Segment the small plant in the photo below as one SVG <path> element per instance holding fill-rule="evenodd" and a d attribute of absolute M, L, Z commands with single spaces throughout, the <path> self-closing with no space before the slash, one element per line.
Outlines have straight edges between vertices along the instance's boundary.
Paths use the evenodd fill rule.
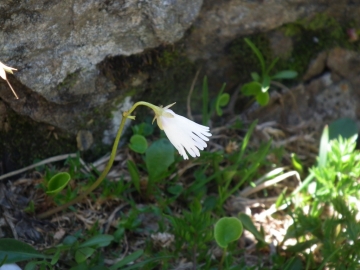
<path fill-rule="evenodd" d="M 287 252 L 294 254 L 302 253 L 308 269 L 321 269 L 325 268 L 336 269 L 359 269 L 358 251 L 360 247 L 358 240 L 360 236 L 360 226 L 358 220 L 359 211 L 358 202 L 360 198 L 359 186 L 360 164 L 360 151 L 355 149 L 357 135 L 344 139 L 341 135 L 335 139 L 329 140 L 329 128 L 325 127 L 322 135 L 317 166 L 311 167 L 310 174 L 293 194 L 295 209 L 290 213 L 295 222 L 289 228 L 284 239 L 297 238 L 297 244 L 287 247 Z M 332 126 L 332 135 L 345 131 L 338 128 L 343 122 L 338 122 Z M 354 133 L 346 130 L 346 134 Z M 313 252 L 307 252 L 311 248 Z"/>
<path fill-rule="evenodd" d="M 230 99 L 230 95 L 227 93 L 223 93 L 224 89 L 225 91 L 226 84 L 224 83 L 221 88 L 218 94 L 214 100 L 210 102 L 209 97 L 208 81 L 206 75 L 203 80 L 202 91 L 203 104 L 202 111 L 202 119 L 203 125 L 208 125 L 210 119 L 212 115 L 216 112 L 218 116 L 222 116 L 223 112 L 221 107 L 224 107 L 229 103 Z"/>
<path fill-rule="evenodd" d="M 243 228 L 242 224 L 239 219 L 238 219 L 234 217 L 224 217 L 220 219 L 219 219 L 215 225 L 214 228 L 214 237 L 219 247 L 223 248 L 223 255 L 220 264 L 220 268 L 222 268 L 223 263 L 225 260 L 226 255 L 228 246 L 230 243 L 235 241 L 239 239 L 243 232 Z"/>
<path fill-rule="evenodd" d="M 245 96 L 253 96 L 260 105 L 264 106 L 268 104 L 269 100 L 269 95 L 268 91 L 273 80 L 290 79 L 297 77 L 297 72 L 292 70 L 283 70 L 271 76 L 271 72 L 277 62 L 280 58 L 275 58 L 270 64 L 269 66 L 266 66 L 265 60 L 262 54 L 256 46 L 247 38 L 244 38 L 245 41 L 249 46 L 257 57 L 260 63 L 261 69 L 261 73 L 253 72 L 251 74 L 253 81 L 245 84 L 242 86 L 241 91 Z"/>

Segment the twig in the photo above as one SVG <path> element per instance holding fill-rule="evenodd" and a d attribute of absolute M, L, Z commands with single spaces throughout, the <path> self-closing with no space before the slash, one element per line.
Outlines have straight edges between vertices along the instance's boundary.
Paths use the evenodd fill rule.
<path fill-rule="evenodd" d="M 254 193 L 267 187 L 271 186 L 292 176 L 296 176 L 297 180 L 300 182 L 301 182 L 299 173 L 295 171 L 291 171 L 281 175 L 280 175 L 271 180 L 265 182 L 253 188 L 249 189 L 244 189 L 241 193 L 240 191 L 240 196 L 245 197 L 249 196 L 249 195 Z"/>
<path fill-rule="evenodd" d="M 15 91 L 12 87 L 8 80 L 5 81 L 8 83 L 8 84 L 16 99 L 20 99 L 19 98 Z"/>
<path fill-rule="evenodd" d="M 20 174 L 21 173 L 39 166 L 54 162 L 55 162 L 66 159 L 69 157 L 71 157 L 73 158 L 77 156 L 76 152 L 71 154 L 65 154 L 57 156 L 52 157 L 39 162 L 28 166 L 24 168 L 8 173 L 1 176 L 0 177 L 0 181 L 5 179 L 14 175 Z"/>
<path fill-rule="evenodd" d="M 189 93 L 187 97 L 187 116 L 189 119 L 194 120 L 192 115 L 191 110 L 190 102 L 192 93 L 194 89 L 195 85 L 196 82 L 201 69 L 202 68 L 199 68 L 196 73 L 191 85 Z"/>

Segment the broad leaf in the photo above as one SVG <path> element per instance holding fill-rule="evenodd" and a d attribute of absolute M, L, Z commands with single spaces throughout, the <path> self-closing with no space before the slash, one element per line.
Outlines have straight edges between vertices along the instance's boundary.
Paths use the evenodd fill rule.
<path fill-rule="evenodd" d="M 268 104 L 270 97 L 269 98 L 269 93 L 267 92 L 264 93 L 262 92 L 258 94 L 257 93 L 256 98 L 257 102 L 262 106 L 266 106 Z"/>
<path fill-rule="evenodd" d="M 168 139 L 163 138 L 154 142 L 147 150 L 145 157 L 146 165 L 149 175 L 150 180 L 156 180 L 167 171 L 169 166 L 174 162 L 174 148 Z"/>
<path fill-rule="evenodd" d="M 48 257 L 40 253 L 32 247 L 29 245 L 20 241 L 14 239 L 4 238 L 0 240 L 0 261 L 3 261 L 6 257 L 6 264 L 9 264 L 27 260 L 41 258 L 46 258 Z"/>
<path fill-rule="evenodd" d="M 71 178 L 70 174 L 65 172 L 60 172 L 62 173 L 58 173 L 51 178 L 48 183 L 48 190 L 45 192 L 48 194 L 54 194 L 58 193 L 66 187 Z"/>
<path fill-rule="evenodd" d="M 358 130 L 357 125 L 355 121 L 349 118 L 342 118 L 332 122 L 329 126 L 329 140 L 337 139 L 340 135 L 345 139 L 347 139 L 357 134 L 358 134 Z"/>
<path fill-rule="evenodd" d="M 130 141 L 129 148 L 135 152 L 138 153 L 142 154 L 145 153 L 146 149 L 147 149 L 148 145 L 147 141 L 145 137 L 141 135 L 135 134 L 130 139 Z"/>
<path fill-rule="evenodd" d="M 264 238 L 262 234 L 259 232 L 253 223 L 250 217 L 244 213 L 240 213 L 239 215 L 239 219 L 242 223 L 245 229 L 252 233 L 258 241 L 265 243 L 266 243 Z"/>
<path fill-rule="evenodd" d="M 261 89 L 262 89 L 262 85 L 258 82 L 254 82 L 256 81 L 248 83 L 247 83 L 242 86 L 241 88 L 241 92 L 246 96 L 255 96 L 262 92 Z"/>
<path fill-rule="evenodd" d="M 77 263 L 81 263 L 85 261 L 95 252 L 95 249 L 87 247 L 86 247 L 78 249 L 75 253 L 75 259 Z"/>
<path fill-rule="evenodd" d="M 223 217 L 215 224 L 214 231 L 214 236 L 216 241 L 219 246 L 223 248 L 227 248 L 228 244 L 239 239 L 243 231 L 243 227 L 242 224 L 239 219 L 238 219 L 234 217 Z"/>
<path fill-rule="evenodd" d="M 224 113 L 223 112 L 222 109 L 220 108 L 226 106 L 228 103 L 230 99 L 230 95 L 228 93 L 224 93 L 224 94 L 219 95 L 216 101 L 216 111 L 219 117 L 220 116 Z"/>

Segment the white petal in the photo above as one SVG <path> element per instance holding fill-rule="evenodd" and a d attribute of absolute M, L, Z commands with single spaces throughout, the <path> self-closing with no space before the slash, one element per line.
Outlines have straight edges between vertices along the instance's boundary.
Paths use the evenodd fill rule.
<path fill-rule="evenodd" d="M 212 136 L 209 132 L 209 128 L 205 126 L 196 123 L 186 118 L 176 114 L 170 109 L 165 109 L 166 114 L 161 115 L 158 119 L 161 124 L 160 124 L 170 141 L 175 147 L 183 157 L 185 159 L 189 159 L 184 149 L 193 157 L 200 156 L 200 151 L 198 150 L 202 150 L 208 145 L 204 142 L 210 140 L 205 136 Z M 170 114 L 173 117 L 166 117 Z"/>
<path fill-rule="evenodd" d="M 1 270 L 21 270 L 21 269 L 18 265 L 14 264 L 5 264 L 1 266 L 0 269 Z"/>

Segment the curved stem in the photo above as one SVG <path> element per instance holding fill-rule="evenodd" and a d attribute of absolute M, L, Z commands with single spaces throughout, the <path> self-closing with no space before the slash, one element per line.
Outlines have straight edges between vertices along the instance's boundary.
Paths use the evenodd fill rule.
<path fill-rule="evenodd" d="M 123 113 L 123 117 L 120 125 L 114 142 L 109 160 L 104 170 L 95 182 L 86 190 L 81 194 L 72 200 L 64 204 L 49 210 L 45 212 L 38 215 L 37 218 L 42 219 L 46 218 L 54 214 L 63 210 L 72 205 L 81 201 L 101 184 L 104 179 L 109 172 L 113 164 L 115 157 L 117 149 L 121 136 L 127 118 L 134 119 L 130 114 L 140 105 L 148 106 L 155 111 L 159 108 L 152 104 L 145 102 L 141 101 L 136 103 L 135 103 L 129 111 Z"/>

